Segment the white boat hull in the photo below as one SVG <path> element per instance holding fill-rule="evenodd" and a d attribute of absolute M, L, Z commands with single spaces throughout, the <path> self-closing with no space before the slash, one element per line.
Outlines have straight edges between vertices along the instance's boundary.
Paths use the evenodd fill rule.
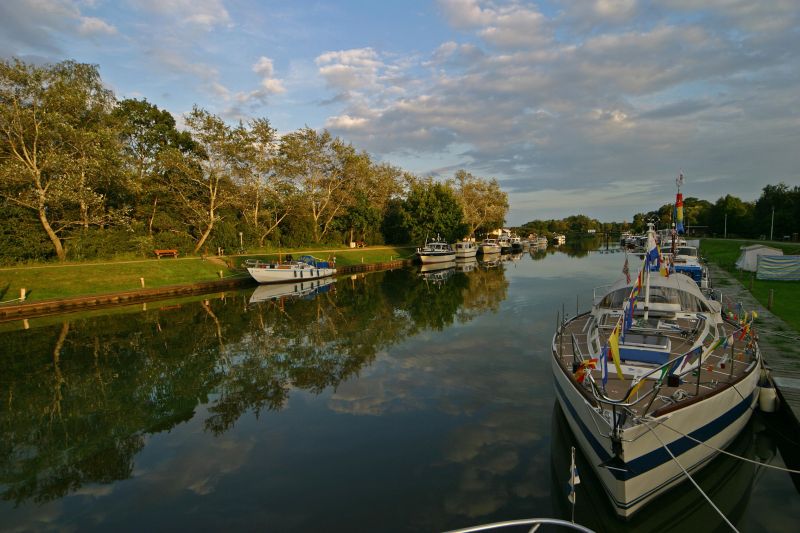
<path fill-rule="evenodd" d="M 308 265 L 301 266 L 285 265 L 268 265 L 247 268 L 250 275 L 259 283 L 265 284 L 274 283 L 284 283 L 317 279 L 333 276 L 336 272 L 336 268 L 319 268 Z"/>
<path fill-rule="evenodd" d="M 622 431 L 622 451 L 619 455 L 623 462 L 610 464 L 621 469 L 601 466 L 613 458 L 610 422 L 598 413 L 574 385 L 554 356 L 552 362 L 557 399 L 584 454 L 595 471 L 616 511 L 622 517 L 630 517 L 646 503 L 686 479 L 680 468 L 661 444 L 666 444 L 683 467 L 690 473 L 701 468 L 718 453 L 712 448 L 723 449 L 730 444 L 748 422 L 757 399 L 759 373 L 757 367 L 738 382 L 703 400 L 663 415 L 647 425 L 638 424 Z M 709 448 L 683 435 L 688 435 L 711 446 Z"/>
<path fill-rule="evenodd" d="M 455 261 L 456 256 L 455 251 L 451 253 L 439 254 L 430 254 L 418 253 L 417 255 L 419 259 L 423 264 L 444 262 Z"/>

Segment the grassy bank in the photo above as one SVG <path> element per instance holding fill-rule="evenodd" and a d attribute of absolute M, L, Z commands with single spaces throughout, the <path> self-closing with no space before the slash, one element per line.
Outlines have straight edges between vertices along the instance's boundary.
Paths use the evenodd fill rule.
<path fill-rule="evenodd" d="M 239 256 L 213 257 L 206 260 L 196 257 L 173 259 L 153 259 L 130 261 L 112 261 L 100 263 L 83 263 L 32 265 L 0 269 L 0 301 L 8 301 L 19 297 L 21 288 L 26 288 L 28 302 L 79 296 L 84 296 L 139 289 L 143 277 L 147 288 L 151 288 L 219 279 L 219 271 L 225 277 L 245 275 L 239 267 L 246 258 L 268 259 L 276 258 L 277 254 L 249 254 Z M 285 250 L 296 258 L 307 253 L 323 259 L 336 255 L 337 267 L 360 263 L 373 263 L 408 257 L 413 254 L 413 248 L 395 247 L 376 247 L 372 248 L 315 251 L 311 250 Z"/>
<path fill-rule="evenodd" d="M 754 273 L 736 269 L 735 263 L 740 254 L 740 247 L 752 244 L 766 244 L 772 247 L 782 249 L 785 255 L 800 255 L 800 246 L 796 243 L 783 243 L 758 241 L 714 239 L 701 239 L 701 255 L 730 273 L 747 288 L 751 288 L 751 276 L 752 280 L 751 294 L 763 305 L 767 307 L 770 289 L 773 291 L 773 305 L 772 312 L 800 333 L 800 285 L 800 281 L 787 281 L 757 280 Z"/>

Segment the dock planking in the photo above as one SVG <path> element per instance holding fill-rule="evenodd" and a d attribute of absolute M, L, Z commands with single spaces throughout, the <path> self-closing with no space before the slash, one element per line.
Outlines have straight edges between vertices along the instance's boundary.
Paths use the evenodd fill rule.
<path fill-rule="evenodd" d="M 734 277 L 716 265 L 708 264 L 710 275 L 715 289 L 721 291 L 724 297 L 734 302 L 740 302 L 746 311 L 757 311 L 759 316 L 755 323 L 757 329 L 761 351 L 767 366 L 770 370 L 783 402 L 796 421 L 800 421 L 800 344 L 797 340 L 800 334 L 768 310 Z"/>

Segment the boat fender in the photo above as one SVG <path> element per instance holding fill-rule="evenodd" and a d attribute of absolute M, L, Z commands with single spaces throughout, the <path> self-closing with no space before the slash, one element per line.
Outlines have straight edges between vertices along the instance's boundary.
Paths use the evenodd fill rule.
<path fill-rule="evenodd" d="M 777 409 L 778 401 L 777 390 L 769 383 L 759 388 L 758 402 L 759 408 L 762 412 L 769 413 L 774 413 Z"/>

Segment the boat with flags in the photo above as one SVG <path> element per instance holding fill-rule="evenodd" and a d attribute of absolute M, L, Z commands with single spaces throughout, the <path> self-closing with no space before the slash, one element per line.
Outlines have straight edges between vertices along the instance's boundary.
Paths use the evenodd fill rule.
<path fill-rule="evenodd" d="M 707 297 L 690 277 L 666 268 L 651 226 L 647 234 L 647 251 L 635 276 L 623 269 L 626 275 L 611 285 L 596 290 L 591 311 L 570 318 L 560 317 L 552 342 L 552 368 L 557 399 L 582 450 L 592 466 L 617 514 L 628 519 L 654 498 L 691 476 L 731 443 L 747 423 L 758 399 L 763 364 L 754 329 L 757 313 L 724 314 L 720 303 Z"/>

